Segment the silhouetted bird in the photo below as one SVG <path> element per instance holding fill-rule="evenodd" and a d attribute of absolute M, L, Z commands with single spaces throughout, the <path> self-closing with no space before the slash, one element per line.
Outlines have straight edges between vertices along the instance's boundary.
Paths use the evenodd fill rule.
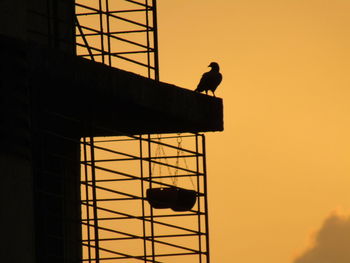
<path fill-rule="evenodd" d="M 209 90 L 213 91 L 212 92 L 214 97 L 215 97 L 215 93 L 214 93 L 219 84 L 221 83 L 222 79 L 222 75 L 219 71 L 219 66 L 216 62 L 212 62 L 208 67 L 212 67 L 210 71 L 203 74 L 201 79 L 195 91 L 197 92 L 201 92 L 205 91 L 207 95 Z"/>

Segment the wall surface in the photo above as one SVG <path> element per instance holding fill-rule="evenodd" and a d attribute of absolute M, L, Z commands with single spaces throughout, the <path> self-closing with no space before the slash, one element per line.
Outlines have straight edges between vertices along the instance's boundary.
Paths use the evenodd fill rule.
<path fill-rule="evenodd" d="M 45 46 L 55 48 L 62 51 L 68 52 L 72 54 L 75 53 L 75 41 L 74 0 L 0 0 L 0 34 L 35 43 Z"/>
<path fill-rule="evenodd" d="M 27 62 L 25 48 L 17 41 L 6 41 L 1 43 L 0 82 L 0 179 L 1 181 L 0 186 L 1 222 L 2 226 L 1 237 L 3 241 L 0 254 L 2 262 L 35 262 L 35 249 L 34 206 L 34 200 L 32 164 L 32 158 L 30 146 L 31 142 L 30 111 L 30 104 L 27 73 Z M 12 56 L 10 49 L 16 50 L 16 56 Z"/>

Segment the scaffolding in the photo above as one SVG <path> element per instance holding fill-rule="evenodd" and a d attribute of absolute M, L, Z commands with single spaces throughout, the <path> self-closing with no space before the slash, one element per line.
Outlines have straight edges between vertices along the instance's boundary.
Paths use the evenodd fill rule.
<path fill-rule="evenodd" d="M 209 251 L 206 177 L 205 160 L 205 144 L 204 135 L 193 134 L 154 136 L 147 135 L 139 136 L 123 136 L 108 138 L 82 138 L 82 169 L 81 176 L 83 251 L 83 262 L 107 262 L 111 260 L 118 262 L 209 262 Z M 195 192 L 195 205 L 191 208 L 186 208 L 179 211 L 169 208 L 154 208 L 147 192 L 155 189 L 184 189 Z"/>
<path fill-rule="evenodd" d="M 76 0 L 76 51 L 78 56 L 84 57 L 104 64 L 133 72 L 157 80 L 159 79 L 158 46 L 157 31 L 156 0 L 100 0 L 96 1 Z"/>
<path fill-rule="evenodd" d="M 209 241 L 206 172 L 205 139 L 204 134 L 129 135 L 121 134 L 114 130 L 115 137 L 82 137 L 81 142 L 81 188 L 82 262 L 173 262 L 190 262 L 209 263 Z M 159 82 L 157 15 L 156 0 L 102 0 L 96 1 L 76 0 L 76 55 L 117 68 L 134 72 Z"/>

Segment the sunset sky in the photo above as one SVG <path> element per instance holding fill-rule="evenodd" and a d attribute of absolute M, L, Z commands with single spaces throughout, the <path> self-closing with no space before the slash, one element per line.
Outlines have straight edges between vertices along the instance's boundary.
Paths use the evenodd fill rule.
<path fill-rule="evenodd" d="M 193 90 L 210 62 L 217 61 L 221 67 L 223 81 L 215 94 L 224 100 L 225 132 L 207 134 L 211 245 L 212 263 L 350 263 L 350 85 L 350 0 L 179 0 L 175 1 L 159 0 L 158 6 L 160 70 L 160 80 Z"/>

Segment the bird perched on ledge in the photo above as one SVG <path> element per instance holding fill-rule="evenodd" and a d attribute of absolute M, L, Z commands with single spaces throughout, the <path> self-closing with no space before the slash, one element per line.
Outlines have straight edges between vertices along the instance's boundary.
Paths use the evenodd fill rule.
<path fill-rule="evenodd" d="M 219 67 L 218 63 L 214 62 L 213 62 L 207 67 L 211 67 L 210 71 L 203 74 L 201 79 L 196 89 L 194 90 L 197 92 L 201 92 L 205 91 L 207 95 L 208 94 L 208 90 L 212 91 L 214 98 L 215 96 L 215 91 L 222 80 L 222 75 L 219 71 Z"/>

